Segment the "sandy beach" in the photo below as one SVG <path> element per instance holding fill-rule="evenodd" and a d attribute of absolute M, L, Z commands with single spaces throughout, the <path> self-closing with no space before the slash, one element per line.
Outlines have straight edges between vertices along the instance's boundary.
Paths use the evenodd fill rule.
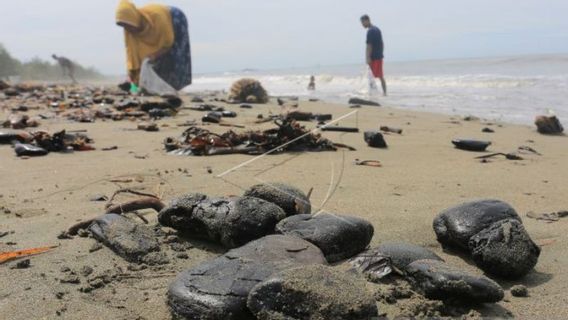
<path fill-rule="evenodd" d="M 59 130 L 86 130 L 98 150 L 25 159 L 17 158 L 9 145 L 0 145 L 0 232 L 11 232 L 0 238 L 0 251 L 56 245 L 54 250 L 30 258 L 31 266 L 25 269 L 12 269 L 16 262 L 0 265 L 0 319 L 167 319 L 171 317 L 166 302 L 167 287 L 178 273 L 223 253 L 223 248 L 199 241 L 188 240 L 192 247 L 182 259 L 178 252 L 168 251 L 169 264 L 143 268 L 129 263 L 106 247 L 92 248 L 97 241 L 90 237 L 58 239 L 58 235 L 76 222 L 103 215 L 105 202 L 90 201 L 96 195 L 111 196 L 117 189 L 128 188 L 157 194 L 166 202 L 179 195 L 195 192 L 218 196 L 242 194 L 246 188 L 261 182 L 283 182 L 296 186 L 306 192 L 313 188 L 311 199 L 313 210 L 358 216 L 372 222 L 375 232 L 371 247 L 386 241 L 404 241 L 427 247 L 453 265 L 476 274 L 483 274 L 470 260 L 443 250 L 437 241 L 432 226 L 433 219 L 442 210 L 469 200 L 489 198 L 506 201 L 516 209 L 531 237 L 543 249 L 534 272 L 517 281 L 496 280 L 506 291 L 505 299 L 498 304 L 475 307 L 476 316 L 527 319 L 568 319 L 568 275 L 564 272 L 568 259 L 567 219 L 549 223 L 528 218 L 527 212 L 545 213 L 568 210 L 565 185 L 568 180 L 568 139 L 564 136 L 543 136 L 532 127 L 480 120 L 466 121 L 458 117 L 382 107 L 365 107 L 351 110 L 348 105 L 300 101 L 299 110 L 317 113 L 332 113 L 334 119 L 356 111 L 338 123 L 342 126 L 360 127 L 360 133 L 323 132 L 323 137 L 354 147 L 357 151 L 287 153 L 265 156 L 220 177 L 219 175 L 254 157 L 246 155 L 191 157 L 167 155 L 162 144 L 165 137 L 178 137 L 185 129 L 177 124 L 202 117 L 203 113 L 184 109 L 175 117 L 158 120 L 160 132 L 138 131 L 133 121 L 97 121 L 93 123 L 74 123 L 59 119 L 43 120 L 40 129 L 52 132 Z M 514 152 L 521 146 L 529 146 L 543 155 L 524 154 L 522 162 L 496 157 L 484 163 L 474 158 L 482 154 L 455 149 L 450 140 L 456 138 L 473 138 L 492 141 L 490 152 Z M 248 129 L 267 128 L 272 124 L 254 125 L 257 115 L 279 114 L 281 109 L 272 98 L 270 103 L 245 109 L 219 102 L 214 103 L 239 114 L 226 122 L 243 125 Z M 388 149 L 369 148 L 363 139 L 363 131 L 378 130 L 380 125 L 403 128 L 402 135 L 386 134 Z M 529 287 L 529 298 L 513 298 L 508 290 L 517 283 Z M 379 312 L 392 318 L 401 313 L 400 306 L 379 303 Z M 86 278 L 112 276 L 95 290 L 85 290 Z M 355 159 L 381 161 L 382 167 L 356 166 Z M 142 211 L 151 226 L 157 224 L 156 212 Z M 230 128 L 208 124 L 207 129 L 220 133 Z M 317 122 L 301 122 L 308 128 L 315 128 Z M 184 96 L 185 106 L 190 106 L 191 96 Z M 492 128 L 496 133 L 482 133 L 484 127 Z M 110 146 L 117 146 L 117 150 L 101 151 Z M 67 280 L 75 272 L 77 279 Z"/>

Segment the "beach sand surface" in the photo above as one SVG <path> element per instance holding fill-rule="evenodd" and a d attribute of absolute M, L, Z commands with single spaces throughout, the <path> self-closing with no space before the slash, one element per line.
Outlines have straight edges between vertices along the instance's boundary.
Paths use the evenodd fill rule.
<path fill-rule="evenodd" d="M 475 307 L 482 316 L 551 319 L 568 319 L 568 275 L 565 271 L 568 263 L 568 218 L 551 224 L 526 218 L 528 211 L 540 213 L 568 210 L 568 138 L 564 136 L 542 136 L 532 127 L 498 123 L 487 124 L 483 120 L 467 121 L 450 116 L 378 107 L 349 108 L 345 105 L 300 101 L 300 110 L 318 113 L 332 113 L 335 119 L 354 111 L 358 111 L 338 123 L 342 126 L 359 126 L 361 133 L 323 132 L 325 138 L 355 147 L 357 151 L 289 153 L 265 156 L 220 177 L 222 173 L 254 157 L 245 155 L 198 157 L 171 156 L 164 152 L 162 142 L 167 136 L 179 136 L 186 128 L 177 125 L 191 119 L 200 119 L 203 113 L 183 109 L 177 117 L 159 120 L 160 132 L 137 131 L 135 121 L 98 121 L 92 124 L 72 123 L 61 120 L 44 120 L 40 128 L 51 132 L 62 129 L 85 130 L 95 141 L 96 151 L 55 154 L 37 158 L 18 159 L 10 146 L 0 146 L 0 231 L 14 231 L 0 239 L 0 251 L 56 245 L 54 251 L 31 257 L 31 266 L 26 269 L 11 269 L 15 261 L 0 266 L 0 319 L 170 319 L 166 298 L 167 287 L 179 272 L 222 254 L 222 248 L 199 241 L 189 240 L 193 246 L 187 253 L 188 259 L 177 258 L 169 252 L 171 263 L 139 270 L 106 248 L 89 252 L 96 241 L 92 238 L 57 239 L 58 234 L 76 222 L 103 214 L 105 202 L 89 201 L 95 195 L 111 196 L 117 189 L 128 188 L 157 194 L 166 201 L 185 193 L 198 192 L 217 196 L 242 194 L 246 188 L 261 182 L 286 182 L 307 191 L 313 188 L 311 199 L 314 210 L 353 215 L 369 220 L 376 228 L 372 246 L 388 241 L 404 241 L 424 246 L 434 251 L 451 264 L 477 274 L 482 274 L 471 261 L 442 249 L 432 229 L 433 218 L 442 210 L 469 200 L 488 198 L 504 200 L 516 208 L 533 240 L 543 248 L 539 262 L 532 273 L 518 281 L 498 281 L 506 291 L 513 285 L 522 284 L 528 287 L 530 296 L 526 298 L 515 298 L 507 291 L 505 300 L 498 304 Z M 453 138 L 475 138 L 494 142 L 488 149 L 493 152 L 513 152 L 520 146 L 529 146 L 539 151 L 543 156 L 526 154 L 523 161 L 511 161 L 498 156 L 485 164 L 473 158 L 483 154 L 458 150 L 450 143 Z M 251 109 L 240 109 L 238 105 L 217 104 L 238 112 L 239 116 L 226 122 L 245 125 L 250 129 L 271 127 L 271 123 L 254 125 L 257 114 L 281 113 L 277 104 L 256 105 Z M 370 149 L 363 140 L 363 130 L 378 130 L 380 125 L 403 128 L 403 135 L 385 134 L 389 149 Z M 113 275 L 102 287 L 90 292 L 81 292 L 89 277 Z M 354 166 L 355 159 L 381 161 L 382 167 Z M 379 305 L 380 310 L 393 317 L 398 313 L 396 306 Z M 153 226 L 157 223 L 156 212 L 141 211 Z M 73 272 L 78 275 L 80 284 L 61 283 Z M 222 133 L 230 128 L 209 124 L 208 129 Z M 86 265 L 94 270 L 88 277 L 80 274 Z M 496 133 L 481 133 L 484 127 L 491 127 Z M 117 145 L 118 150 L 104 151 L 100 149 Z M 307 128 L 315 128 L 316 122 L 305 122 Z"/>

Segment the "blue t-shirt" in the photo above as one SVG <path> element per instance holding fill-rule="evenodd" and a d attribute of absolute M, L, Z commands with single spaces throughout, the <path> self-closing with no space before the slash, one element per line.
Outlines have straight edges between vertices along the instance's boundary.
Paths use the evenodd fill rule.
<path fill-rule="evenodd" d="M 372 45 L 372 49 L 371 58 L 373 60 L 380 60 L 384 58 L 384 50 L 382 34 L 379 28 L 375 26 L 371 26 L 368 30 L 367 35 L 367 39 L 366 43 Z"/>

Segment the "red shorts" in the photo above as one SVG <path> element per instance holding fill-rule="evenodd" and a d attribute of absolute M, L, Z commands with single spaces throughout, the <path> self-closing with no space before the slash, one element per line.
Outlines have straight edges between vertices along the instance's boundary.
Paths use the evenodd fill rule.
<path fill-rule="evenodd" d="M 374 77 L 377 78 L 382 78 L 384 77 L 383 72 L 383 61 L 382 59 L 380 60 L 372 60 L 371 63 L 370 67 Z"/>

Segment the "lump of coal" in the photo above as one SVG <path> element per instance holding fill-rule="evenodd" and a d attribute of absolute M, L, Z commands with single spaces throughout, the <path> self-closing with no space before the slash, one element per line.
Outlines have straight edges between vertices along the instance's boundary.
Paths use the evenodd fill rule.
<path fill-rule="evenodd" d="M 523 285 L 515 285 L 517 286 L 513 286 L 510 290 L 512 296 L 517 297 L 528 297 L 529 293 L 527 287 Z"/>
<path fill-rule="evenodd" d="M 201 194 L 189 194 L 173 200 L 169 205 L 161 211 L 158 218 L 161 224 L 183 232 L 190 237 L 203 239 L 219 243 L 228 248 L 235 248 L 274 232 L 275 225 L 286 216 L 285 212 L 276 205 L 258 198 L 248 197 L 218 198 L 210 198 Z"/>
<path fill-rule="evenodd" d="M 470 238 L 482 230 L 488 227 L 495 222 L 506 219 L 515 219 L 520 221 L 520 218 L 514 208 L 504 202 L 497 200 L 480 200 L 478 201 L 468 202 L 448 209 L 442 212 L 434 219 L 433 226 L 439 242 L 443 245 L 468 250 L 468 245 Z"/>
<path fill-rule="evenodd" d="M 423 247 L 411 244 L 399 242 L 388 242 L 380 245 L 375 249 L 371 250 L 372 252 L 386 256 L 391 258 L 393 266 L 394 266 L 400 270 L 405 270 L 408 265 L 413 262 L 419 260 L 430 260 L 445 261 L 433 252 Z"/>
<path fill-rule="evenodd" d="M 380 104 L 374 101 L 367 100 L 359 98 L 352 98 L 350 99 L 349 99 L 348 103 L 354 105 L 358 105 L 375 106 L 381 106 Z"/>
<path fill-rule="evenodd" d="M 558 118 L 555 116 L 546 117 L 548 116 L 538 116 L 535 121 L 535 124 L 539 133 L 544 134 L 555 135 L 563 133 L 564 129 Z"/>
<path fill-rule="evenodd" d="M 286 213 L 287 217 L 298 214 L 311 214 L 311 206 L 310 201 L 306 195 L 302 191 L 295 187 L 281 183 L 272 183 L 270 184 L 259 184 L 252 187 L 245 192 L 244 196 L 254 197 L 262 199 L 275 204 L 282 208 Z"/>
<path fill-rule="evenodd" d="M 540 249 L 532 240 L 523 226 L 518 220 L 512 219 L 497 221 L 489 227 L 483 230 L 471 238 L 469 245 L 473 259 L 480 268 L 490 274 L 504 278 L 515 279 L 522 277 L 531 271 L 537 263 L 540 253 Z"/>
<path fill-rule="evenodd" d="M 242 79 L 235 82 L 230 89 L 229 100 L 234 103 L 268 103 L 268 94 L 259 81 L 252 79 Z"/>
<path fill-rule="evenodd" d="M 304 214 L 289 217 L 281 221 L 275 228 L 278 233 L 297 236 L 314 244 L 322 250 L 328 262 L 335 262 L 349 258 L 363 251 L 369 244 L 372 238 L 374 230 L 372 225 L 365 220 L 359 218 L 332 214 L 325 214 L 311 215 Z"/>
<path fill-rule="evenodd" d="M 284 319 L 343 319 L 364 320 L 378 317 L 378 309 L 373 297 L 366 289 L 365 281 L 354 274 L 342 272 L 326 266 L 314 265 L 310 266 L 289 269 L 275 275 L 253 288 L 248 297 L 247 305 L 258 319 L 267 319 L 271 320 Z"/>
<path fill-rule="evenodd" d="M 89 228 L 95 238 L 107 246 L 124 259 L 131 262 L 141 262 L 145 256 L 152 252 L 159 251 L 159 244 L 152 230 L 144 225 L 138 224 L 120 215 L 114 214 L 107 214 L 95 220 Z"/>
<path fill-rule="evenodd" d="M 320 250 L 308 242 L 296 237 L 284 236 L 268 236 L 249 243 L 241 248 L 235 249 L 216 259 L 202 264 L 180 274 L 170 286 L 168 293 L 168 302 L 174 316 L 190 319 L 255 319 L 246 306 L 247 297 L 252 288 L 266 279 L 274 273 L 302 265 L 317 264 L 325 264 L 325 259 Z"/>
<path fill-rule="evenodd" d="M 388 147 L 383 135 L 379 132 L 373 131 L 368 131 L 364 133 L 364 139 L 368 145 L 369 146 L 375 148 L 386 148 Z"/>
<path fill-rule="evenodd" d="M 245 259 L 268 262 L 271 261 L 282 261 L 287 260 L 303 264 L 328 264 L 321 250 L 310 242 L 294 236 L 280 235 L 270 235 L 248 243 L 241 247 L 228 251 L 224 256 L 230 259 Z"/>
<path fill-rule="evenodd" d="M 457 269 L 437 260 L 419 260 L 408 265 L 406 269 L 409 279 L 417 289 L 423 293 L 427 298 L 438 300 L 458 299 L 471 302 L 482 303 L 494 303 L 503 299 L 504 293 L 501 287 L 492 280 L 484 276 L 476 276 Z"/>
<path fill-rule="evenodd" d="M 44 156 L 48 154 L 49 152 L 43 148 L 29 144 L 25 144 L 17 143 L 14 148 L 15 153 L 18 157 L 23 156 Z"/>

